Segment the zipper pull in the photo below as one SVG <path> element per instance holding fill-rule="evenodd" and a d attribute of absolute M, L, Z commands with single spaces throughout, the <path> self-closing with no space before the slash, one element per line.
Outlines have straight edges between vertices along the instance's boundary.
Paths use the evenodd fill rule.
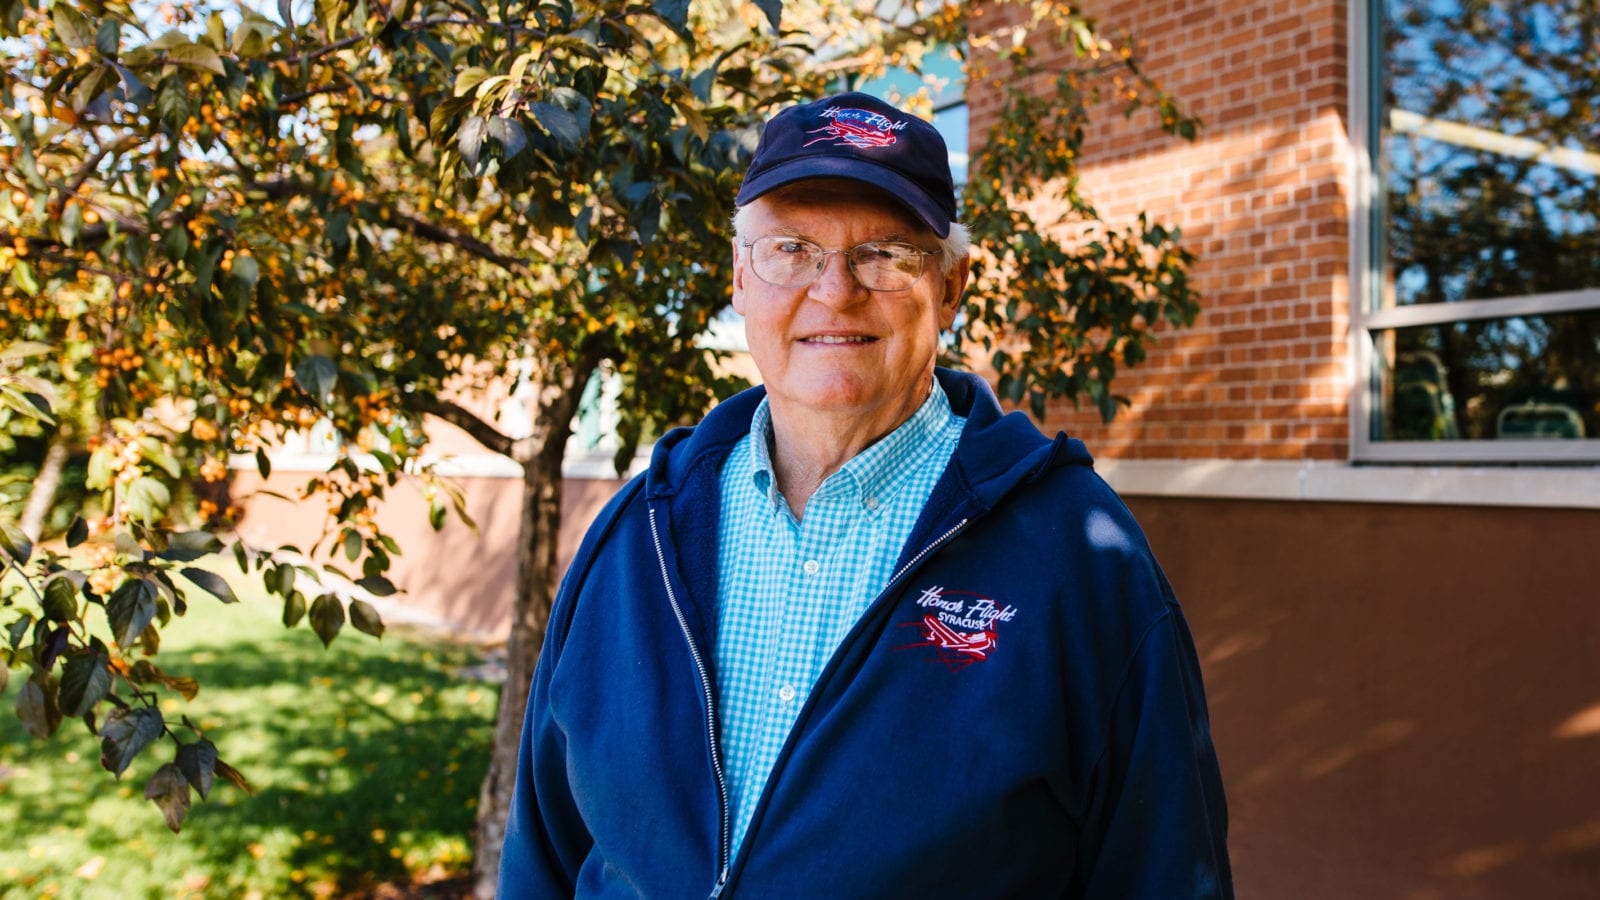
<path fill-rule="evenodd" d="M 726 885 L 729 872 L 728 866 L 724 866 L 720 873 L 717 881 L 708 899 L 709 900 L 715 900 L 720 896 Z"/>

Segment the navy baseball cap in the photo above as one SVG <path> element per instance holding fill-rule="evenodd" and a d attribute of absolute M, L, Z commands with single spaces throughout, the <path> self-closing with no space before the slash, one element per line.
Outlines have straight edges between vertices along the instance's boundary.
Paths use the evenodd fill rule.
<path fill-rule="evenodd" d="M 947 147 L 941 135 L 930 123 L 865 93 L 849 92 L 786 108 L 768 120 L 735 202 L 740 207 L 783 185 L 810 178 L 847 178 L 875 186 L 899 200 L 940 237 L 947 237 L 957 209 Z"/>

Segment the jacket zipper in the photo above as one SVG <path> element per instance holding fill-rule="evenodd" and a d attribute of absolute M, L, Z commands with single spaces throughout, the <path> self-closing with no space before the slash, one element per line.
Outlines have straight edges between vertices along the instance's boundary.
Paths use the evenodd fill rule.
<path fill-rule="evenodd" d="M 962 529 L 971 520 L 963 518 L 943 534 L 937 538 L 899 569 L 891 578 L 879 596 L 880 597 L 889 592 L 902 577 L 919 563 L 922 559 L 942 545 Z"/>
<path fill-rule="evenodd" d="M 673 590 L 659 533 L 654 505 L 647 505 L 654 547 L 668 599 L 689 648 L 699 676 L 706 705 L 706 727 L 713 769 L 719 793 L 719 820 L 718 877 L 709 898 L 717 898 L 725 887 L 729 872 L 731 829 L 729 810 L 729 793 L 723 768 L 717 732 L 717 721 L 712 684 L 701 653 L 693 638 L 685 615 Z"/>

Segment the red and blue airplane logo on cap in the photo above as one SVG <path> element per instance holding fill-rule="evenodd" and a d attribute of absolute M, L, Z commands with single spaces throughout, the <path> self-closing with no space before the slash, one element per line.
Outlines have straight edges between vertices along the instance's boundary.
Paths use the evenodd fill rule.
<path fill-rule="evenodd" d="M 859 149 L 889 147 L 897 142 L 896 132 L 905 127 L 906 122 L 894 122 L 883 114 L 864 109 L 848 108 L 831 108 L 823 112 L 823 116 L 831 119 L 831 123 L 806 133 L 822 135 L 807 142 L 804 146 L 810 146 L 818 142 L 832 140 L 835 146 L 851 146 Z"/>

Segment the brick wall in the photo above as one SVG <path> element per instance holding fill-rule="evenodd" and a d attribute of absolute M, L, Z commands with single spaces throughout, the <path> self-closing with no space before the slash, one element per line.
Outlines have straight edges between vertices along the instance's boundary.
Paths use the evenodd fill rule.
<path fill-rule="evenodd" d="M 1198 323 L 1182 332 L 1158 331 L 1161 342 L 1141 368 L 1120 375 L 1114 389 L 1134 402 L 1110 427 L 1064 402 L 1053 407 L 1047 425 L 1084 437 L 1098 455 L 1127 458 L 1340 459 L 1347 457 L 1350 368 L 1348 356 L 1348 190 L 1346 5 L 1328 0 L 1259 2 L 1160 0 L 1084 4 L 1106 29 L 1125 29 L 1143 43 L 1144 66 L 1206 123 L 1199 142 L 1174 142 L 1159 131 L 1151 113 L 1126 121 L 1117 110 L 1098 116 L 1083 159 L 1084 186 L 1089 198 L 1112 223 L 1129 221 L 1140 209 L 1183 230 L 1185 243 L 1201 257 L 1193 273 L 1203 306 Z M 975 81 L 968 86 L 973 146 L 978 146 L 997 112 L 995 84 Z M 977 30 L 995 28 L 1005 18 L 989 7 L 971 20 Z M 1076 64 L 1059 49 L 1053 67 Z"/>

